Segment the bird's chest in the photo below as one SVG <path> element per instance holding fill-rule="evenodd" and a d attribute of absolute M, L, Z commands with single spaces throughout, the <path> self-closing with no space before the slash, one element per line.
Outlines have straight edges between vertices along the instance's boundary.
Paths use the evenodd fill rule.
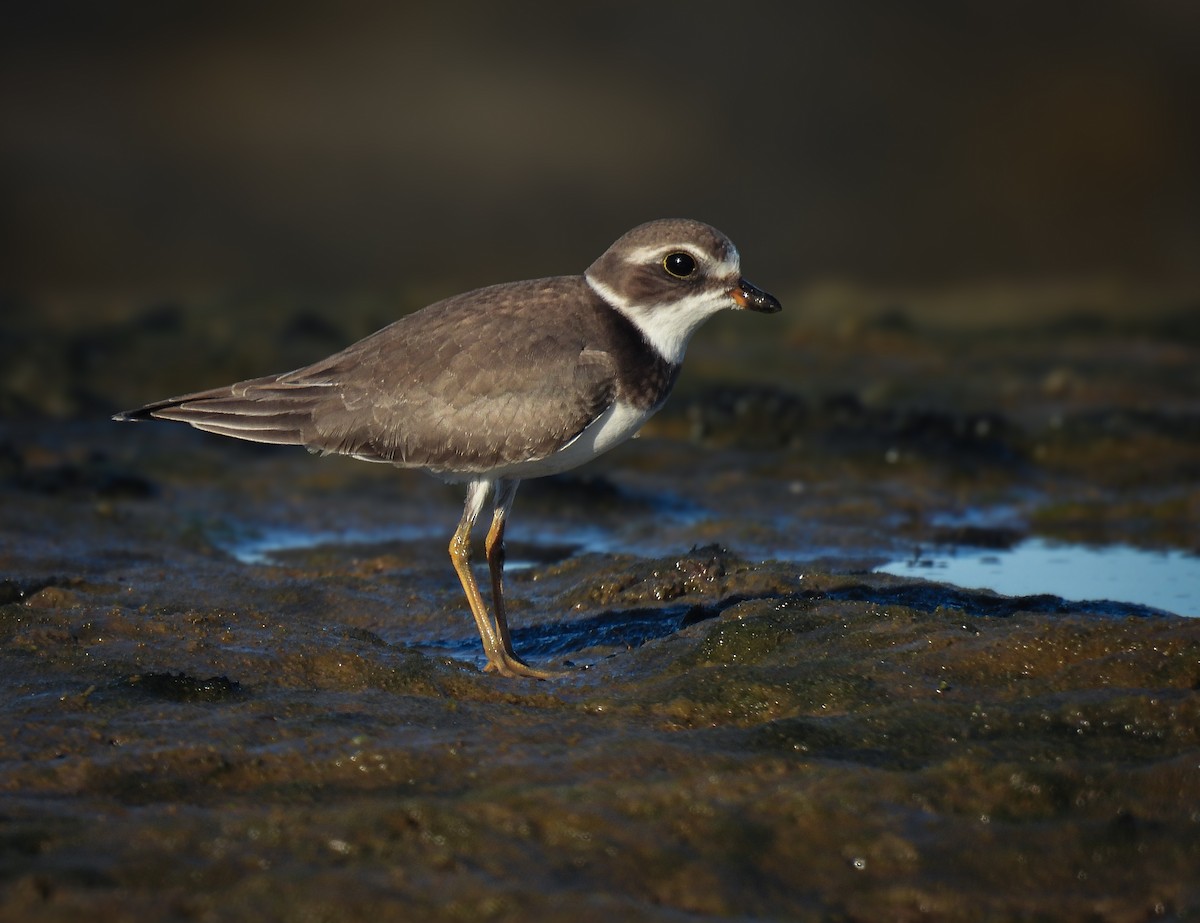
<path fill-rule="evenodd" d="M 617 383 L 617 400 L 645 411 L 647 416 L 659 408 L 669 395 L 677 379 L 680 367 L 670 363 L 652 351 L 647 351 L 647 355 L 632 368 L 620 370 Z"/>

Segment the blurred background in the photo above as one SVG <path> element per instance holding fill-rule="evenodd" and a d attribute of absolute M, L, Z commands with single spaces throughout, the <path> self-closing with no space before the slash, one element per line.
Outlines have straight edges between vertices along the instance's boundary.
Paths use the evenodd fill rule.
<path fill-rule="evenodd" d="M 1043 317 L 1048 310 L 1118 313 L 1177 311 L 1194 306 L 1200 283 L 1200 4 L 1183 0 L 1016 2 L 851 2 L 331 3 L 110 4 L 50 2 L 7 8 L 0 31 L 0 174 L 4 241 L 0 262 L 8 412 L 37 402 L 25 377 L 46 372 L 16 368 L 46 330 L 72 331 L 136 319 L 151 332 L 185 329 L 195 311 L 251 337 L 258 313 L 300 312 L 299 336 L 337 341 L 446 294 L 495 281 L 580 271 L 624 230 L 649 218 L 682 214 L 715 223 L 738 242 L 747 276 L 785 300 L 788 324 L 815 324 L 901 306 L 917 322 L 986 323 Z M 261 355 L 246 374 L 275 370 Z"/>

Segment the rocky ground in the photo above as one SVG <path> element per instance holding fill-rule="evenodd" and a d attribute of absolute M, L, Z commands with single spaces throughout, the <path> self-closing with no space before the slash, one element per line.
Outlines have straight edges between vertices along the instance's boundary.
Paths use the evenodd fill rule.
<path fill-rule="evenodd" d="M 163 305 L 126 319 L 48 329 L 18 311 L 4 343 L 0 472 L 0 918 L 17 920 L 744 919 L 1141 921 L 1200 919 L 1200 622 L 1111 601 L 1017 598 L 872 573 L 872 568 L 926 546 L 1006 548 L 1029 536 L 1200 551 L 1200 334 L 1193 311 L 1136 323 L 1075 316 L 1018 329 L 927 330 L 896 313 L 839 329 L 766 328 L 768 318 L 725 318 L 698 336 L 679 392 L 643 437 L 573 476 L 522 485 L 510 535 L 510 593 L 517 651 L 561 676 L 543 683 L 481 674 L 478 641 L 444 550 L 462 501 L 454 489 L 403 471 L 234 443 L 169 425 L 116 426 L 106 414 L 163 395 L 304 363 L 367 331 L 309 314 L 229 335 L 232 318 Z"/>

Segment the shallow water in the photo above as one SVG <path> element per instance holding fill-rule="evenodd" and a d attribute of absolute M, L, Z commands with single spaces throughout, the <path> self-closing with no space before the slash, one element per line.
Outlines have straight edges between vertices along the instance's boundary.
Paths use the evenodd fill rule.
<path fill-rule="evenodd" d="M 302 528 L 283 525 L 257 526 L 241 523 L 226 526 L 218 533 L 209 536 L 213 543 L 241 563 L 263 565 L 275 563 L 281 554 L 316 549 L 329 546 L 369 546 L 390 542 L 428 540 L 435 540 L 441 533 L 431 525 L 411 524 L 370 529 L 347 528 L 340 530 L 308 531 Z"/>
<path fill-rule="evenodd" d="M 905 560 L 893 561 L 876 568 L 876 572 L 925 578 L 970 589 L 988 589 L 1011 597 L 1050 594 L 1072 601 L 1112 601 L 1130 603 L 1182 616 L 1200 617 L 1200 558 L 1180 550 L 1153 551 L 1125 545 L 1094 547 L 1031 538 L 1009 549 L 954 548 L 941 551 L 924 551 Z"/>
<path fill-rule="evenodd" d="M 1150 550 L 1124 545 L 1096 547 L 1032 538 L 1005 549 L 962 546 L 920 551 L 902 560 L 889 561 L 873 568 L 874 572 L 931 580 L 971 590 L 986 590 L 1012 597 L 1052 595 L 1070 602 L 1106 602 L 1125 603 L 1180 616 L 1200 617 L 1200 558 L 1178 549 Z M 379 528 L 313 532 L 285 527 L 234 529 L 214 537 L 216 543 L 244 564 L 275 564 L 287 552 L 342 546 L 350 550 L 392 542 L 428 541 L 435 545 L 444 540 L 445 530 L 426 523 Z M 508 571 L 528 569 L 565 554 L 635 554 L 646 559 L 671 552 L 663 539 L 624 540 L 619 533 L 596 526 L 559 526 L 542 520 L 533 525 L 518 524 L 511 533 L 529 557 L 509 559 Z M 798 548 L 787 554 L 770 554 L 752 543 L 731 541 L 734 552 L 753 560 L 807 560 L 829 553 L 830 549 Z M 655 512 L 660 525 L 699 525 L 705 517 L 698 509 L 683 511 L 677 506 L 671 513 Z M 988 516 L 963 516 L 963 520 L 994 521 L 995 513 Z"/>

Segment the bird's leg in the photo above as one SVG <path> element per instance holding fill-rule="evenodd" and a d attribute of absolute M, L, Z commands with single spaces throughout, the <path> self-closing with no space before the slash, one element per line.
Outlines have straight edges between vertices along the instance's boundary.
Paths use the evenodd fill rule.
<path fill-rule="evenodd" d="M 485 540 L 485 550 L 491 578 L 496 629 L 502 657 L 494 661 L 489 657 L 488 669 L 497 671 L 504 675 L 513 675 L 544 679 L 552 677 L 556 674 L 532 668 L 519 659 L 514 652 L 507 620 L 503 590 L 503 573 L 506 556 L 504 541 L 504 533 L 507 516 L 512 507 L 519 481 L 515 480 L 498 480 L 495 486 L 495 497 L 492 523 Z"/>
<path fill-rule="evenodd" d="M 544 679 L 554 675 L 533 668 L 522 662 L 513 652 L 503 605 L 501 590 L 503 562 L 503 529 L 505 517 L 514 500 L 517 481 L 501 481 L 493 485 L 492 481 L 480 479 L 470 482 L 462 517 L 449 545 L 450 556 L 477 625 L 488 664 L 485 669 L 506 676 Z M 472 529 L 494 485 L 497 491 L 496 506 L 486 544 L 496 609 L 495 619 L 487 610 L 470 566 L 470 542 Z"/>
<path fill-rule="evenodd" d="M 503 590 L 503 573 L 506 556 L 504 541 L 504 533 L 507 516 L 512 507 L 519 481 L 515 480 L 497 480 L 492 523 L 485 540 L 485 550 L 491 578 L 496 629 L 502 653 L 502 660 L 490 660 L 488 668 L 506 675 L 516 675 L 542 679 L 549 678 L 555 674 L 533 668 L 519 659 L 514 652 L 508 625 Z"/>
<path fill-rule="evenodd" d="M 492 482 L 481 479 L 470 482 L 462 517 L 450 541 L 449 550 L 453 565 L 458 576 L 477 626 L 485 653 L 490 665 L 494 662 L 498 652 L 503 650 L 496 628 L 487 610 L 471 570 L 470 561 L 470 542 L 472 529 L 492 487 Z"/>
<path fill-rule="evenodd" d="M 505 610 L 503 591 L 503 572 L 506 560 L 506 550 L 504 542 L 504 534 L 507 515 L 511 509 L 519 482 L 515 480 L 501 480 L 496 482 L 492 522 L 485 540 L 485 552 L 491 578 L 495 621 L 500 642 L 505 653 L 515 658 Z"/>

